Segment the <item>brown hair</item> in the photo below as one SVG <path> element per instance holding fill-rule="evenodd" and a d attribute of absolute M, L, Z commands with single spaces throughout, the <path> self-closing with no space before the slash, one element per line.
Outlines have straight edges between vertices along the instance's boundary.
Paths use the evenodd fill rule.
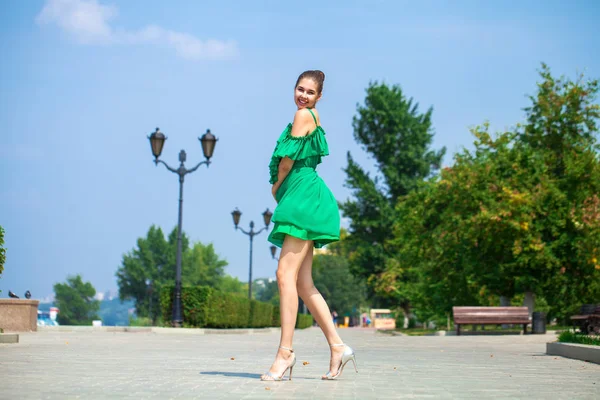
<path fill-rule="evenodd" d="M 322 92 L 324 82 L 325 78 L 325 74 L 322 71 L 318 70 L 307 70 L 300 74 L 300 75 L 297 80 L 295 87 L 297 87 L 299 83 L 302 79 L 307 78 L 314 80 L 317 84 L 318 93 L 321 94 Z"/>

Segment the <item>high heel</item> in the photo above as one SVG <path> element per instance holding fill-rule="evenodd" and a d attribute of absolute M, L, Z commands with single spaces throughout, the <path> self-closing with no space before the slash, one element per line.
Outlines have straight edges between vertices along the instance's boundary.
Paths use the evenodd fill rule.
<path fill-rule="evenodd" d="M 345 366 L 349 361 L 352 361 L 355 369 L 356 373 L 358 373 L 358 369 L 357 369 L 355 353 L 353 349 L 348 346 L 344 344 L 330 344 L 331 348 L 332 347 L 344 346 L 345 348 L 336 375 L 332 375 L 330 370 L 322 379 L 325 380 L 335 380 L 340 377 Z"/>
<path fill-rule="evenodd" d="M 296 357 L 293 349 L 282 346 L 279 346 L 279 348 L 290 351 L 291 353 L 291 361 L 289 365 L 285 368 L 281 376 L 275 376 L 269 371 L 260 377 L 261 381 L 282 381 L 284 376 L 289 368 L 289 380 L 292 381 L 292 374 L 296 361 Z"/>

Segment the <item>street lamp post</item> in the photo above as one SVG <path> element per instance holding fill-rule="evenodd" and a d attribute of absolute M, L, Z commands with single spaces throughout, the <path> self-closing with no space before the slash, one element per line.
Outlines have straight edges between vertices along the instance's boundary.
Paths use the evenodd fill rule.
<path fill-rule="evenodd" d="M 148 316 L 153 326 L 152 309 L 152 297 L 153 293 L 152 280 L 148 278 L 145 282 L 146 282 L 148 297 L 149 306 L 148 311 Z"/>
<path fill-rule="evenodd" d="M 307 314 L 307 308 L 302 298 L 298 297 L 299 303 L 299 310 L 303 310 L 302 311 L 303 314 Z M 273 245 L 271 245 L 270 248 L 270 252 L 273 259 L 279 261 L 279 257 L 276 257 L 277 248 Z"/>
<path fill-rule="evenodd" d="M 183 323 L 181 301 L 181 277 L 182 245 L 181 239 L 182 233 L 182 214 L 183 190 L 184 176 L 197 170 L 200 165 L 206 164 L 208 168 L 210 163 L 210 159 L 213 155 L 215 146 L 218 139 L 208 130 L 202 137 L 198 138 L 201 143 L 202 149 L 206 160 L 200 162 L 194 167 L 190 169 L 185 168 L 184 163 L 186 160 L 186 152 L 181 149 L 179 156 L 180 166 L 176 169 L 171 167 L 166 163 L 159 159 L 165 142 L 167 138 L 158 128 L 148 137 L 150 142 L 155 164 L 161 163 L 170 171 L 179 176 L 179 203 L 177 244 L 176 265 L 175 297 L 173 306 L 172 323 L 174 327 L 181 327 Z"/>
<path fill-rule="evenodd" d="M 232 213 L 233 221 L 236 229 L 249 236 L 250 240 L 249 253 L 249 281 L 248 296 L 250 300 L 252 297 L 252 266 L 253 244 L 253 238 L 260 233 L 268 228 L 273 214 L 268 209 L 262 214 L 265 225 L 266 226 L 257 231 L 254 231 L 254 223 L 252 220 L 250 223 L 250 230 L 246 231 L 238 226 L 242 213 L 236 208 Z"/>

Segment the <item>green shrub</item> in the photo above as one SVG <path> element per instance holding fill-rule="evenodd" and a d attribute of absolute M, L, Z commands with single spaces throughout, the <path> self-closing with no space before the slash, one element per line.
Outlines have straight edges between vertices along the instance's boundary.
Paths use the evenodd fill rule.
<path fill-rule="evenodd" d="M 570 331 L 564 331 L 559 335 L 558 342 L 592 345 L 600 346 L 600 337 L 596 336 L 580 334 Z"/>
<path fill-rule="evenodd" d="M 281 326 L 280 313 L 280 309 L 279 305 L 277 305 L 273 307 L 273 313 L 271 326 L 274 327 L 279 327 Z"/>
<path fill-rule="evenodd" d="M 308 314 L 298 314 L 296 324 L 296 328 L 299 329 L 304 329 L 312 326 L 313 322 L 313 318 L 312 315 Z"/>
<path fill-rule="evenodd" d="M 208 316 L 205 327 L 212 328 L 244 328 L 248 327 L 250 312 L 250 305 L 248 299 L 240 295 L 223 293 L 213 290 L 209 297 L 208 302 L 205 306 Z"/>
<path fill-rule="evenodd" d="M 182 309 L 184 326 L 214 328 L 246 328 L 250 327 L 259 328 L 271 326 L 273 319 L 273 305 L 255 300 L 249 301 L 245 296 L 221 292 L 210 287 L 203 286 L 189 287 L 185 285 L 182 289 Z M 174 285 L 163 286 L 160 295 L 161 314 L 164 321 L 171 321 L 172 315 Z"/>
<path fill-rule="evenodd" d="M 273 312 L 274 306 L 271 304 L 262 302 L 255 300 L 251 300 L 250 305 L 250 313 L 249 326 L 254 328 L 265 327 L 270 326 L 272 321 L 273 316 Z"/>
<path fill-rule="evenodd" d="M 136 327 L 149 327 L 153 326 L 152 321 L 150 318 L 144 317 L 140 317 L 134 318 L 130 317 L 129 320 L 129 326 Z"/>

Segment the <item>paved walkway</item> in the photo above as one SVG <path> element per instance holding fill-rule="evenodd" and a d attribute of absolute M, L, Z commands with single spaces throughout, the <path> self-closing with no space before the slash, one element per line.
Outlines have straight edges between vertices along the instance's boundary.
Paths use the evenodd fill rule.
<path fill-rule="evenodd" d="M 287 398 L 310 399 L 318 398 L 358 399 L 449 398 L 600 399 L 600 365 L 545 355 L 545 343 L 554 339 L 552 335 L 530 335 L 422 337 L 389 336 L 365 330 L 341 329 L 342 337 L 357 350 L 358 375 L 349 364 L 339 381 L 321 381 L 319 377 L 328 369 L 328 348 L 319 330 L 313 328 L 297 332 L 294 346 L 298 357 L 293 382 L 259 382 L 258 377 L 270 366 L 278 340 L 278 332 L 247 335 L 187 335 L 168 333 L 59 332 L 46 331 L 21 335 L 19 344 L 0 344 L 0 399 L 78 399 L 147 398 L 250 399 Z"/>

